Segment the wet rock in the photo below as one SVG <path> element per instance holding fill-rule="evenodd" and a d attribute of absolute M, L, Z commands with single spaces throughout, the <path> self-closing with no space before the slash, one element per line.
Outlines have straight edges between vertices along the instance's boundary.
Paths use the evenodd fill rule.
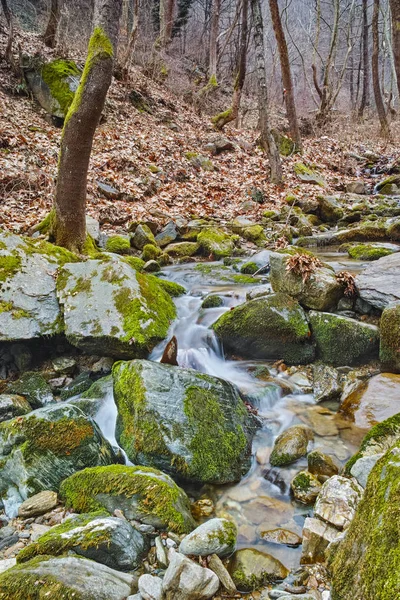
<path fill-rule="evenodd" d="M 305 504 L 313 504 L 321 490 L 321 485 L 317 478 L 307 471 L 301 471 L 291 480 L 291 489 L 296 500 Z"/>
<path fill-rule="evenodd" d="M 42 375 L 37 372 L 26 372 L 16 381 L 9 383 L 6 389 L 9 393 L 23 396 L 33 408 L 39 408 L 54 401 L 54 398 L 50 387 Z"/>
<path fill-rule="evenodd" d="M 199 244 L 200 248 L 205 255 L 212 255 L 217 259 L 232 255 L 234 248 L 234 242 L 233 238 L 220 229 L 214 228 L 208 228 L 201 230 L 197 237 L 197 241 Z"/>
<path fill-rule="evenodd" d="M 57 490 L 62 480 L 86 466 L 105 465 L 118 461 L 110 445 L 102 436 L 96 424 L 75 407 L 67 404 L 58 404 L 37 410 L 24 416 L 0 424 L 0 494 L 7 512 L 11 516 L 15 516 L 17 506 L 30 496 L 42 490 Z"/>
<path fill-rule="evenodd" d="M 24 415 L 30 412 L 32 409 L 28 401 L 22 396 L 14 394 L 0 394 L 0 422 L 8 420 L 18 416 Z"/>
<path fill-rule="evenodd" d="M 215 573 L 220 581 L 223 588 L 231 595 L 236 593 L 237 591 L 236 587 L 229 573 L 220 559 L 215 553 L 208 558 L 208 565 L 211 570 Z"/>
<path fill-rule="evenodd" d="M 301 562 L 303 564 L 325 563 L 325 552 L 329 544 L 337 539 L 341 534 L 336 528 L 318 519 L 308 517 L 305 521 L 303 529 L 303 542 Z"/>
<path fill-rule="evenodd" d="M 268 583 L 285 579 L 289 572 L 283 564 L 269 554 L 253 549 L 248 549 L 237 550 L 229 567 L 229 569 L 232 579 L 239 591 L 252 591 L 257 589 Z"/>
<path fill-rule="evenodd" d="M 380 359 L 383 364 L 383 368 L 393 373 L 400 373 L 400 302 L 389 304 L 383 311 L 380 322 Z"/>
<path fill-rule="evenodd" d="M 278 436 L 275 441 L 273 450 L 270 457 L 270 464 L 273 466 L 284 466 L 292 463 L 296 461 L 307 454 L 309 444 L 314 438 L 312 431 L 309 427 L 302 425 L 296 425 L 289 428 Z"/>
<path fill-rule="evenodd" d="M 209 569 L 200 566 L 176 551 L 172 556 L 169 566 L 164 576 L 163 583 L 163 591 L 165 595 L 165 600 L 191 600 L 195 598 L 198 600 L 206 600 L 212 597 L 217 591 L 219 587 L 219 580 L 216 574 Z"/>
<path fill-rule="evenodd" d="M 268 543 L 272 543 L 276 544 L 283 545 L 294 548 L 298 547 L 302 542 L 302 538 L 295 533 L 291 531 L 284 529 L 279 528 L 262 532 L 261 533 L 261 538 Z"/>
<path fill-rule="evenodd" d="M 338 371 L 334 368 L 327 365 L 317 364 L 313 366 L 314 393 L 316 402 L 322 402 L 335 400 L 339 400 L 342 392 L 342 388 L 341 377 Z"/>
<path fill-rule="evenodd" d="M 348 527 L 354 516 L 356 508 L 362 496 L 363 491 L 361 487 L 354 481 L 338 475 L 335 475 L 325 482 L 314 506 L 314 512 L 315 516 L 341 530 Z"/>
<path fill-rule="evenodd" d="M 92 386 L 93 382 L 90 372 L 85 371 L 81 373 L 71 381 L 71 379 L 68 379 L 68 382 L 65 386 L 61 391 L 60 396 L 63 401 L 73 397 L 84 393 Z"/>
<path fill-rule="evenodd" d="M 308 465 L 308 471 L 317 477 L 321 481 L 325 481 L 325 479 L 331 477 L 339 473 L 339 466 L 335 462 L 332 457 L 324 453 L 320 449 L 316 449 L 311 452 L 307 455 Z"/>
<path fill-rule="evenodd" d="M 342 218 L 344 213 L 343 209 L 341 205 L 335 197 L 331 196 L 321 196 L 318 198 L 319 208 L 319 215 L 322 221 L 328 223 L 335 223 Z"/>
<path fill-rule="evenodd" d="M 368 429 L 372 426 L 383 421 L 400 412 L 400 375 L 388 373 L 382 373 L 371 378 L 360 385 L 353 391 L 342 399 L 339 409 L 339 413 L 352 422 L 358 427 L 362 429 Z"/>
<path fill-rule="evenodd" d="M 134 271 L 124 259 L 110 254 L 106 260 L 89 260 L 83 263 L 69 264 L 62 269 L 57 280 L 57 295 L 64 310 L 65 332 L 68 339 L 73 345 L 86 352 L 114 356 L 118 358 L 131 357 L 147 354 L 150 348 L 166 336 L 170 321 L 175 317 L 175 308 L 170 297 L 162 288 L 156 279 Z"/>
<path fill-rule="evenodd" d="M 70 357 L 59 357 L 52 360 L 52 365 L 56 373 L 60 375 L 73 375 L 77 368 L 76 360 Z"/>
<path fill-rule="evenodd" d="M 368 478 L 370 473 L 377 462 L 383 455 L 383 453 L 379 453 L 371 455 L 367 456 L 364 456 L 358 459 L 350 469 L 350 473 L 357 481 L 361 486 L 361 487 L 365 488 L 367 484 Z"/>
<path fill-rule="evenodd" d="M 60 494 L 68 507 L 80 512 L 105 509 L 112 515 L 116 509 L 122 510 L 127 520 L 138 520 L 145 524 L 161 529 L 167 529 L 180 533 L 187 533 L 194 528 L 195 523 L 190 513 L 190 505 L 188 497 L 182 489 L 177 486 L 169 476 L 155 469 L 138 466 L 113 465 L 109 467 L 86 469 L 64 480 L 60 489 Z"/>
<path fill-rule="evenodd" d="M 46 490 L 26 499 L 20 506 L 18 512 L 18 517 L 25 518 L 36 517 L 52 510 L 57 506 L 58 502 L 57 492 Z"/>
<path fill-rule="evenodd" d="M 278 293 L 246 302 L 221 316 L 213 326 L 214 331 L 221 340 L 227 352 L 235 354 L 248 358 L 272 358 L 277 359 L 282 358 L 289 364 L 309 363 L 312 359 L 314 350 L 309 343 L 309 329 L 306 315 L 297 301 L 285 294 Z"/>
<path fill-rule="evenodd" d="M 184 538 L 179 547 L 179 551 L 185 555 L 206 556 L 213 554 L 222 557 L 232 554 L 236 547 L 237 529 L 234 523 L 225 519 L 215 518 L 202 524 Z"/>
<path fill-rule="evenodd" d="M 156 260 L 149 260 L 144 264 L 143 268 L 143 272 L 149 273 L 153 273 L 157 272 L 161 270 L 161 268 L 159 264 Z"/>
<path fill-rule="evenodd" d="M 271 252 L 270 257 L 270 280 L 274 291 L 285 293 L 297 299 L 303 305 L 308 308 L 318 310 L 328 310 L 335 307 L 343 293 L 342 289 L 335 276 L 334 270 L 327 266 L 319 267 L 316 270 L 305 282 L 301 275 L 287 270 L 287 262 L 291 255 L 288 253 L 279 253 Z"/>
<path fill-rule="evenodd" d="M 310 311 L 309 316 L 313 337 L 316 341 L 317 353 L 317 357 L 323 361 L 333 366 L 352 365 L 377 358 L 379 346 L 379 331 L 377 327 L 372 325 L 330 313 Z"/>
<path fill-rule="evenodd" d="M 131 460 L 136 463 L 156 466 L 186 480 L 219 483 L 238 481 L 249 466 L 249 451 L 251 436 L 254 431 L 255 421 L 246 408 L 236 389 L 230 384 L 220 379 L 191 370 L 149 361 L 118 362 L 113 368 L 115 401 L 118 409 L 117 438 Z"/>
<path fill-rule="evenodd" d="M 335 422 L 335 414 L 328 409 L 321 406 L 313 406 L 307 409 L 304 421 L 309 424 L 315 434 L 321 437 L 338 436 L 339 430 L 337 425 Z"/>
<path fill-rule="evenodd" d="M 20 598 L 29 598 L 32 592 L 32 585 L 35 585 L 35 592 L 43 597 L 54 598 L 61 598 L 60 593 L 87 600 L 124 600 L 131 593 L 134 581 L 134 576 L 111 569 L 102 564 L 87 559 L 70 556 L 47 559 L 48 557 L 38 558 L 13 568 L 0 575 L 0 595 L 11 598 L 16 596 L 14 592 L 16 588 Z"/>
<path fill-rule="evenodd" d="M 396 253 L 382 258 L 372 263 L 360 274 L 356 278 L 356 284 L 360 297 L 374 307 L 380 310 L 384 310 L 391 302 L 396 302 L 400 301 L 400 253 Z"/>
<path fill-rule="evenodd" d="M 139 578 L 138 585 L 140 596 L 144 600 L 162 600 L 163 596 L 163 592 L 162 587 L 163 581 L 161 578 L 147 574 L 144 574 Z"/>
<path fill-rule="evenodd" d="M 142 251 L 145 245 L 150 244 L 157 245 L 155 239 L 154 235 L 148 225 L 144 224 L 139 224 L 136 229 L 131 239 L 131 242 L 134 247 Z"/>

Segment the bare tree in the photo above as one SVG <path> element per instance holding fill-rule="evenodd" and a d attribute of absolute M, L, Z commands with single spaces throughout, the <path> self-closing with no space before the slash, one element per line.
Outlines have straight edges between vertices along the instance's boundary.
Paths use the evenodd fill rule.
<path fill-rule="evenodd" d="M 256 60 L 256 64 L 258 87 L 259 122 L 261 133 L 261 145 L 268 154 L 269 158 L 271 174 L 271 182 L 279 184 L 282 182 L 282 167 L 279 152 L 272 134 L 270 125 L 269 116 L 268 100 L 267 81 L 265 63 L 264 34 L 263 23 L 260 0 L 251 0 L 251 5 L 253 20 L 253 25 Z"/>
<path fill-rule="evenodd" d="M 111 81 L 117 46 L 119 23 L 122 7 L 122 0 L 96 0 L 93 32 L 90 40 L 87 59 L 81 81 L 65 121 L 62 137 L 52 230 L 56 243 L 74 251 L 83 252 L 86 240 L 85 209 L 86 205 L 87 175 L 94 134 L 100 118 Z"/>
<path fill-rule="evenodd" d="M 379 72 L 379 22 L 380 0 L 374 0 L 374 6 L 372 22 L 373 51 L 372 54 L 372 73 L 373 87 L 376 106 L 380 122 L 382 135 L 386 138 L 390 138 L 390 132 L 381 91 Z"/>
<path fill-rule="evenodd" d="M 284 88 L 284 95 L 291 136 L 297 147 L 301 150 L 302 145 L 296 110 L 290 64 L 287 44 L 283 28 L 279 9 L 278 0 L 269 0 L 271 16 L 279 53 L 280 59 L 282 79 Z"/>
<path fill-rule="evenodd" d="M 133 21 L 132 28 L 130 33 L 126 51 L 122 58 L 121 63 L 121 69 L 122 73 L 127 74 L 129 67 L 130 62 L 134 51 L 137 37 L 139 21 L 139 16 L 140 0 L 134 0 Z"/>
<path fill-rule="evenodd" d="M 390 4 L 392 16 L 392 25 L 393 51 L 395 66 L 399 99 L 400 101 L 400 0 L 390 0 Z"/>
<path fill-rule="evenodd" d="M 57 32 L 60 18 L 61 6 L 61 0 L 51 0 L 50 10 L 50 14 L 46 30 L 44 34 L 44 41 L 47 46 L 51 48 L 55 48 L 56 42 Z"/>
<path fill-rule="evenodd" d="M 209 63 L 209 85 L 215 87 L 217 86 L 217 73 L 218 51 L 218 41 L 219 25 L 221 4 L 221 0 L 213 0 L 212 6 L 211 23 L 210 40 Z"/>
<path fill-rule="evenodd" d="M 363 0 L 362 15 L 363 22 L 362 31 L 362 57 L 363 79 L 363 88 L 361 101 L 358 114 L 361 119 L 364 113 L 365 108 L 369 105 L 370 70 L 369 53 L 369 35 L 368 12 L 368 0 Z"/>
<path fill-rule="evenodd" d="M 3 11 L 8 27 L 10 27 L 11 23 L 11 13 L 7 3 L 7 0 L 1 0 L 1 4 Z"/>
<path fill-rule="evenodd" d="M 160 30 L 159 43 L 162 48 L 166 48 L 166 47 L 170 42 L 172 37 L 173 23 L 174 12 L 175 4 L 175 0 L 160 0 Z"/>

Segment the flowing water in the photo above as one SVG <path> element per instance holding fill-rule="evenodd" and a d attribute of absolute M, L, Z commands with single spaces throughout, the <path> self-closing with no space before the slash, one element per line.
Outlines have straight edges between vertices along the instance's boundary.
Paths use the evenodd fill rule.
<path fill-rule="evenodd" d="M 178 365 L 225 379 L 238 387 L 242 395 L 257 411 L 262 424 L 253 441 L 251 469 L 238 484 L 227 486 L 208 486 L 195 490 L 197 498 L 212 498 L 216 516 L 232 516 L 239 528 L 238 547 L 254 547 L 269 553 L 280 560 L 288 569 L 298 568 L 302 547 L 295 548 L 264 542 L 262 532 L 282 528 L 301 536 L 305 518 L 312 514 L 312 509 L 295 501 L 290 492 L 290 482 L 295 474 L 307 466 L 306 457 L 287 468 L 272 468 L 269 464 L 269 457 L 275 438 L 292 424 L 303 423 L 311 425 L 316 433 L 314 447 L 332 455 L 342 465 L 355 451 L 355 441 L 346 428 L 338 427 L 329 408 L 335 410 L 337 406 L 321 407 L 315 404 L 310 383 L 301 371 L 291 375 L 269 362 L 255 361 L 225 360 L 222 349 L 210 327 L 224 312 L 244 302 L 247 294 L 260 284 L 266 283 L 262 276 L 255 279 L 255 283 L 244 284 L 232 268 L 225 267 L 220 263 L 195 264 L 191 263 L 165 268 L 163 276 L 184 286 L 188 294 L 176 299 L 177 317 L 170 330 L 168 340 L 174 334 L 178 342 Z M 111 395 L 97 416 L 96 420 L 106 437 L 115 445 L 116 408 Z M 331 262 L 336 270 L 359 271 L 359 265 L 345 256 L 326 248 L 320 253 L 321 259 Z M 221 308 L 201 309 L 202 302 L 208 294 L 217 294 L 224 299 Z M 151 353 L 150 360 L 159 361 L 167 342 L 163 342 Z"/>

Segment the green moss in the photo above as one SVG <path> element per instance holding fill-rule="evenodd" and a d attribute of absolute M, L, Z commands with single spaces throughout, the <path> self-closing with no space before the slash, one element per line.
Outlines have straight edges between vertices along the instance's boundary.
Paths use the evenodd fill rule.
<path fill-rule="evenodd" d="M 3 282 L 12 277 L 20 270 L 22 262 L 21 258 L 15 251 L 8 255 L 4 256 L 0 256 L 0 283 Z"/>
<path fill-rule="evenodd" d="M 400 372 L 400 304 L 390 305 L 383 311 L 380 322 L 380 359 L 386 369 L 387 369 L 394 373 Z"/>
<path fill-rule="evenodd" d="M 103 269 L 101 277 L 101 281 L 107 282 L 116 285 L 122 284 L 127 278 L 127 276 L 121 272 L 121 270 L 111 263 Z"/>
<path fill-rule="evenodd" d="M 64 115 L 66 115 L 72 102 L 74 97 L 74 93 L 70 88 L 68 81 L 68 78 L 72 76 L 79 77 L 81 73 L 74 62 L 69 60 L 58 59 L 44 65 L 42 69 L 42 77 L 44 81 L 48 86 L 52 95 L 58 102 Z"/>
<path fill-rule="evenodd" d="M 44 219 L 39 223 L 35 226 L 34 226 L 32 231 L 34 232 L 38 232 L 42 234 L 45 234 L 51 232 L 53 228 L 55 217 L 55 211 L 53 208 Z"/>
<path fill-rule="evenodd" d="M 221 230 L 216 228 L 205 228 L 198 235 L 198 242 L 203 252 L 208 255 L 210 254 L 217 258 L 223 258 L 232 254 L 234 247 L 234 242 L 231 235 L 230 236 Z"/>
<path fill-rule="evenodd" d="M 158 247 L 153 245 L 154 244 L 147 244 L 143 247 L 142 254 L 142 259 L 146 262 L 151 260 L 155 260 L 162 254 L 162 250 Z"/>
<path fill-rule="evenodd" d="M 100 254 L 97 246 L 94 240 L 90 235 L 91 234 L 87 234 L 82 250 L 82 254 L 89 257 L 90 258 L 98 258 L 99 254 Z"/>
<path fill-rule="evenodd" d="M 198 154 L 198 153 L 190 151 L 186 152 L 185 153 L 185 157 L 189 160 L 196 158 L 197 158 Z"/>
<path fill-rule="evenodd" d="M 27 238 L 21 238 L 21 244 L 18 248 L 26 255 L 40 254 L 46 256 L 51 262 L 57 262 L 60 267 L 64 266 L 67 263 L 72 263 L 80 261 L 79 257 L 75 254 L 66 249 L 43 240 L 35 240 Z"/>
<path fill-rule="evenodd" d="M 186 289 L 181 285 L 175 282 L 164 280 L 160 278 L 157 278 L 157 281 L 160 286 L 172 297 L 178 297 L 186 294 Z"/>
<path fill-rule="evenodd" d="M 258 265 L 256 263 L 252 262 L 248 262 L 244 264 L 243 264 L 240 270 L 242 274 L 251 274 L 249 275 L 256 273 L 259 269 Z"/>
<path fill-rule="evenodd" d="M 222 298 L 220 296 L 216 295 L 209 295 L 203 302 L 201 306 L 204 309 L 213 308 L 217 308 L 223 306 L 224 302 Z"/>
<path fill-rule="evenodd" d="M 130 265 L 133 269 L 139 272 L 141 272 L 143 269 L 145 263 L 141 258 L 130 256 L 126 256 L 123 261 Z"/>
<path fill-rule="evenodd" d="M 91 290 L 91 280 L 82 276 L 81 276 L 77 278 L 77 279 L 74 287 L 71 290 L 69 294 L 74 295 L 78 293 L 85 292 L 89 293 Z"/>
<path fill-rule="evenodd" d="M 160 477 L 160 471 L 147 467 L 129 467 L 122 465 L 115 465 L 108 467 L 98 467 L 86 469 L 71 476 L 61 484 L 60 493 L 67 506 L 79 512 L 90 512 L 103 509 L 102 504 L 95 498 L 100 494 L 129 498 L 136 497 L 139 511 L 144 514 L 155 515 L 162 521 L 166 523 L 168 528 L 179 533 L 186 533 L 192 529 L 192 522 L 187 520 L 175 507 L 181 498 L 183 493 L 181 489 L 164 478 Z M 149 476 L 153 473 L 158 476 L 157 478 Z"/>
<path fill-rule="evenodd" d="M 231 107 L 226 110 L 212 117 L 211 121 L 218 129 L 223 127 L 230 119 L 233 111 L 232 107 Z"/>
<path fill-rule="evenodd" d="M 352 258 L 358 260 L 372 261 L 377 260 L 382 257 L 387 256 L 393 253 L 393 251 L 387 248 L 381 247 L 377 247 L 365 244 L 360 244 L 355 246 L 351 246 L 347 248 L 348 255 Z"/>
<path fill-rule="evenodd" d="M 130 251 L 130 240 L 121 236 L 112 236 L 108 238 L 105 248 L 106 252 L 111 252 L 119 254 L 125 254 Z"/>
<path fill-rule="evenodd" d="M 9 312 L 11 311 L 13 307 L 13 303 L 12 302 L 0 301 L 0 314 L 4 312 Z"/>
<path fill-rule="evenodd" d="M 297 200 L 296 196 L 292 195 L 288 195 L 287 197 L 286 195 L 285 201 L 287 204 L 291 206 L 296 204 Z M 268 212 L 272 212 L 273 216 L 275 214 L 274 211 L 266 211 Z M 264 216 L 266 216 L 265 214 L 264 212 Z"/>

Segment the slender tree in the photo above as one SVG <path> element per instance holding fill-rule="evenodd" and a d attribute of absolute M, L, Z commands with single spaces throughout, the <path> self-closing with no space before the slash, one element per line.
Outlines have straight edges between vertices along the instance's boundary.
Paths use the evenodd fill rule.
<path fill-rule="evenodd" d="M 302 145 L 301 138 L 297 116 L 296 109 L 289 56 L 287 44 L 282 24 L 279 8 L 278 0 L 269 0 L 269 6 L 280 58 L 281 70 L 287 116 L 289 122 L 290 134 L 297 147 L 301 150 Z"/>
<path fill-rule="evenodd" d="M 56 44 L 57 32 L 59 24 L 61 7 L 61 0 L 51 0 L 50 10 L 50 14 L 46 30 L 43 38 L 46 45 L 51 48 L 54 48 Z"/>
<path fill-rule="evenodd" d="M 86 240 L 86 228 L 85 217 L 87 182 L 87 175 L 94 134 L 100 119 L 109 87 L 111 83 L 118 38 L 119 23 L 122 7 L 122 0 L 97 0 L 95 6 L 93 31 L 89 44 L 88 54 L 82 78 L 70 109 L 66 117 L 62 137 L 55 200 L 55 208 L 52 229 L 56 244 L 78 252 L 83 252 Z"/>
<path fill-rule="evenodd" d="M 392 17 L 392 25 L 393 51 L 398 91 L 400 100 L 400 0 L 390 0 L 390 4 Z"/>
<path fill-rule="evenodd" d="M 166 48 L 166 46 L 170 43 L 172 36 L 173 25 L 175 4 L 175 0 L 160 0 L 160 32 L 159 43 L 162 48 Z"/>
<path fill-rule="evenodd" d="M 258 89 L 259 123 L 261 132 L 261 145 L 268 154 L 269 158 L 271 174 L 271 182 L 279 184 L 282 182 L 282 167 L 279 152 L 273 136 L 271 130 L 269 118 L 268 99 L 267 82 L 265 62 L 264 35 L 263 23 L 260 0 L 251 0 L 251 6 L 253 21 L 254 42 L 255 46 Z"/>
<path fill-rule="evenodd" d="M 382 135 L 386 138 L 390 138 L 390 132 L 385 110 L 381 89 L 379 75 L 379 22 L 380 0 L 374 0 L 374 6 L 372 22 L 373 51 L 372 54 L 372 73 L 373 87 L 376 106 L 380 122 Z"/>
<path fill-rule="evenodd" d="M 370 72 L 369 51 L 369 35 L 368 12 L 368 0 L 363 0 L 362 15 L 363 20 L 362 31 L 362 54 L 363 76 L 363 84 L 361 101 L 358 114 L 361 119 L 364 113 L 365 108 L 369 105 Z"/>
<path fill-rule="evenodd" d="M 6 21 L 8 26 L 10 27 L 11 23 L 11 13 L 7 3 L 7 0 L 1 0 L 1 4 Z"/>
<path fill-rule="evenodd" d="M 209 83 L 213 86 L 217 86 L 217 73 L 218 51 L 218 39 L 221 3 L 221 0 L 213 0 L 212 6 L 211 23 L 210 39 L 209 62 Z"/>
<path fill-rule="evenodd" d="M 134 51 L 137 38 L 138 27 L 139 23 L 139 16 L 140 0 L 134 0 L 133 21 L 132 28 L 130 33 L 126 51 L 122 58 L 121 63 L 121 69 L 122 73 L 127 74 L 132 56 Z"/>

